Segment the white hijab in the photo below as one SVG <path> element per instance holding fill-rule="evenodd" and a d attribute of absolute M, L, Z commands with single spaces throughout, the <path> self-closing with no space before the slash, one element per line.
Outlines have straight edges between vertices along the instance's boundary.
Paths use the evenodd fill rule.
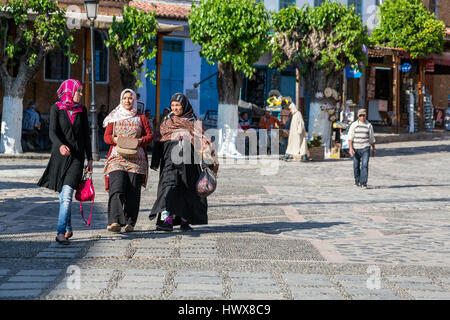
<path fill-rule="evenodd" d="M 137 99 L 136 94 L 133 90 L 129 89 L 124 89 L 126 90 L 123 90 L 120 96 L 120 103 L 114 110 L 110 112 L 103 122 L 103 127 L 105 127 L 110 123 L 124 120 L 135 117 L 137 113 Z M 123 96 L 126 92 L 130 92 L 133 95 L 134 99 L 134 103 L 132 109 L 130 110 L 125 109 L 122 105 L 122 100 Z"/>

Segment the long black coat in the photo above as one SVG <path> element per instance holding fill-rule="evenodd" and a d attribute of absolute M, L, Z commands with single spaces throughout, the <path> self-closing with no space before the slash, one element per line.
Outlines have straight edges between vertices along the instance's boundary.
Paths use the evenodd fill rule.
<path fill-rule="evenodd" d="M 191 224 L 208 224 L 207 207 L 207 199 L 199 197 L 196 191 L 196 183 L 202 171 L 201 166 L 193 162 L 193 146 L 191 149 L 191 164 L 175 164 L 172 160 L 171 155 L 178 143 L 177 141 L 167 141 L 165 142 L 156 142 L 152 155 L 151 167 L 156 168 L 160 167 L 160 174 L 157 194 L 157 198 L 154 204 L 149 217 L 151 220 L 157 217 L 157 224 L 161 224 L 160 215 L 165 210 L 176 215 L 174 222 L 175 225 L 180 223 L 180 217 L 184 218 Z"/>
<path fill-rule="evenodd" d="M 38 183 L 39 186 L 48 188 L 56 191 L 61 192 L 63 185 L 68 185 L 76 190 L 81 182 L 83 172 L 85 159 L 92 160 L 91 144 L 87 112 L 85 106 L 82 113 L 76 113 L 73 125 L 71 123 L 66 110 L 60 110 L 55 103 L 50 109 L 49 137 L 52 143 L 51 157 L 44 173 Z M 68 156 L 62 156 L 59 150 L 61 145 L 67 145 L 72 153 Z"/>

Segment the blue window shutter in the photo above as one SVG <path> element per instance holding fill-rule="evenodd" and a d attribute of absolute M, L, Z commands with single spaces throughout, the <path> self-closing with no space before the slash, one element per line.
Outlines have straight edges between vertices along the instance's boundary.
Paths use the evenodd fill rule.
<path fill-rule="evenodd" d="M 205 115 L 208 110 L 218 111 L 219 98 L 218 97 L 217 85 L 216 81 L 217 77 L 216 75 L 201 83 L 199 87 L 200 93 L 200 113 Z M 200 81 L 205 79 L 214 74 L 218 71 L 217 64 L 211 65 L 202 57 L 201 62 L 201 72 Z"/>

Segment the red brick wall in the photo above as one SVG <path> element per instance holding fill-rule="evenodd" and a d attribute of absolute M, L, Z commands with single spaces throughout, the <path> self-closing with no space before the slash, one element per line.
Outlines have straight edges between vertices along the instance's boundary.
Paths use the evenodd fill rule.
<path fill-rule="evenodd" d="M 56 92 L 61 82 L 52 82 L 44 80 L 44 61 L 40 69 L 33 79 L 29 82 L 24 99 L 24 105 L 33 100 L 37 102 L 37 110 L 42 113 L 49 113 L 50 106 L 57 101 Z M 119 104 L 119 97 L 122 87 L 120 80 L 118 63 L 115 60 L 110 49 L 109 60 L 110 58 L 109 80 L 109 84 L 96 84 L 96 101 L 97 109 L 101 104 L 110 105 L 110 110 Z M 85 46 L 85 33 L 89 29 L 82 29 L 75 32 L 74 37 L 74 46 L 71 51 L 78 55 L 79 59 L 77 63 L 70 66 L 70 78 L 74 78 L 83 82 L 83 49 Z M 0 85 L 0 113 L 2 109 L 3 91 Z M 87 104 L 90 105 L 90 96 Z M 89 85 L 89 91 L 91 91 L 91 85 Z M 87 65 L 91 62 L 87 60 Z"/>
<path fill-rule="evenodd" d="M 48 113 L 51 105 L 57 101 L 56 92 L 61 82 L 52 82 L 44 80 L 44 62 L 42 62 L 40 70 L 29 83 L 23 100 L 25 107 L 31 99 L 37 102 L 37 110 L 42 113 Z M 119 68 L 110 49 L 110 55 L 109 84 L 96 84 L 96 100 L 97 110 L 102 104 L 109 105 L 111 110 L 118 105 L 122 88 L 119 73 Z M 83 50 L 86 46 L 86 33 L 90 29 L 83 28 L 76 31 L 74 35 L 74 46 L 71 52 L 78 55 L 79 59 L 77 63 L 71 65 L 70 78 L 74 78 L 83 82 Z M 106 15 L 121 15 L 123 5 L 130 1 L 121 0 L 119 1 L 100 1 L 99 14 Z M 59 0 L 61 6 L 78 5 L 84 13 L 84 7 L 83 0 Z M 3 95 L 3 89 L 0 85 L 0 114 L 2 111 Z M 90 98 L 87 105 L 89 111 Z M 91 85 L 88 90 L 91 91 Z M 88 60 L 87 64 L 91 63 Z"/>

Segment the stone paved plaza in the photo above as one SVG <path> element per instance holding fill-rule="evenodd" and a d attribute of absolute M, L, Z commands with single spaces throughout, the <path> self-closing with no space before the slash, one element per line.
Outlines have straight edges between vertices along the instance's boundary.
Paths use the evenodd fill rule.
<path fill-rule="evenodd" d="M 151 171 L 148 188 L 143 190 L 139 220 L 134 233 L 111 234 L 106 229 L 107 194 L 104 190 L 102 170 L 103 160 L 96 163 L 94 173 L 96 197 L 92 227 L 86 227 L 80 216 L 79 203 L 73 202 L 72 215 L 74 235 L 69 246 L 61 246 L 55 243 L 58 208 L 57 193 L 36 187 L 36 183 L 44 170 L 47 160 L 0 158 L 0 299 L 261 299 L 265 300 L 316 299 L 356 300 L 377 299 L 400 300 L 431 299 L 450 300 L 450 136 L 427 141 L 401 142 L 377 145 L 377 157 L 369 159 L 369 189 L 363 190 L 353 186 L 352 162 L 348 159 L 317 161 L 306 163 L 277 161 L 276 157 L 250 161 L 232 159 L 221 164 L 217 191 L 209 197 L 209 225 L 195 226 L 195 232 L 160 233 L 155 230 L 155 223 L 147 218 L 156 196 L 158 173 Z M 88 213 L 91 205 L 85 202 L 84 209 Z"/>

